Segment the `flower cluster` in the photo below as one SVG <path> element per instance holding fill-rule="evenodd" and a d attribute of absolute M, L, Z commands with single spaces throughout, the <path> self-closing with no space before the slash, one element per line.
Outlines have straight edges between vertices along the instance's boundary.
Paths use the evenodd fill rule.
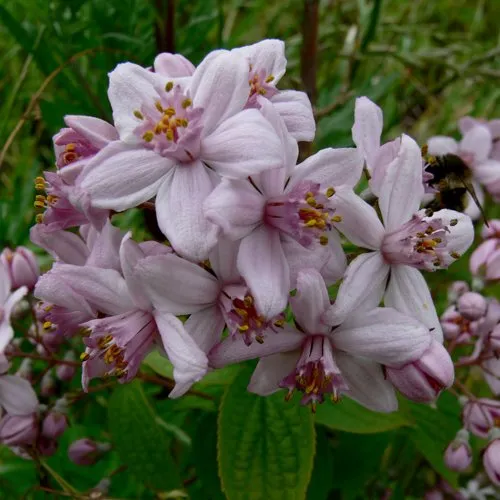
<path fill-rule="evenodd" d="M 230 363 L 259 359 L 248 389 L 264 396 L 283 389 L 302 393 L 302 403 L 314 407 L 328 396 L 335 402 L 344 394 L 372 409 L 387 412 L 397 409 L 396 389 L 415 401 L 429 402 L 454 381 L 453 363 L 443 344 L 443 333 L 423 272 L 447 268 L 473 243 L 473 227 L 469 216 L 446 208 L 429 215 L 423 204 L 428 176 L 423 172 L 421 148 L 407 134 L 381 145 L 382 122 L 382 111 L 366 97 L 357 99 L 352 133 L 356 148 L 324 149 L 298 163 L 298 141 L 312 141 L 316 130 L 310 101 L 303 92 L 277 88 L 287 68 L 283 42 L 266 39 L 249 47 L 211 52 L 197 67 L 179 54 L 159 54 L 149 69 L 125 62 L 110 73 L 108 96 L 113 110 L 113 124 L 88 116 L 66 116 L 66 127 L 54 137 L 57 170 L 36 179 L 38 216 L 30 238 L 56 258 L 51 270 L 41 276 L 35 287 L 37 324 L 43 332 L 45 349 L 54 350 L 69 337 L 80 337 L 84 346 L 82 383 L 85 391 L 94 377 L 115 376 L 123 383 L 135 377 L 145 356 L 155 348 L 171 362 L 176 385 L 169 396 L 181 396 L 207 372 Z M 116 213 L 134 208 L 153 211 L 164 240 L 138 242 L 112 224 Z M 355 193 L 365 165 L 373 202 L 369 203 Z M 347 239 L 355 250 L 347 257 L 342 246 Z M 329 287 L 341 281 L 335 298 L 329 295 Z"/>

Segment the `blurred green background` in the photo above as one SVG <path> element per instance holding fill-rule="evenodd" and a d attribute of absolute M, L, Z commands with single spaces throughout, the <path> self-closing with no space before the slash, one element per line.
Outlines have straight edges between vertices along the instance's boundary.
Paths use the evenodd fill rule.
<path fill-rule="evenodd" d="M 148 67 L 158 52 L 171 49 L 198 63 L 211 49 L 237 47 L 271 37 L 285 39 L 289 69 L 279 87 L 307 90 L 313 98 L 318 118 L 317 139 L 307 153 L 323 147 L 351 145 L 354 97 L 366 94 L 384 109 L 384 137 L 391 138 L 404 131 L 423 143 L 428 136 L 439 134 L 457 135 L 456 121 L 464 115 L 489 118 L 500 117 L 500 57 L 499 36 L 500 2 L 483 0 L 378 0 L 305 0 L 270 2 L 262 0 L 169 0 L 1 0 L 0 15 L 0 247 L 27 244 L 34 219 L 34 179 L 43 170 L 54 168 L 52 137 L 63 125 L 64 114 L 88 114 L 111 120 L 111 111 L 106 97 L 108 72 L 119 62 L 129 60 Z M 410 404 L 392 418 L 377 420 L 344 401 L 343 406 L 323 405 L 318 411 L 318 452 L 308 497 L 317 500 L 335 492 L 334 498 L 373 498 L 387 487 L 393 491 L 393 498 L 420 498 L 437 477 L 427 463 L 454 485 L 458 478 L 444 468 L 441 451 L 459 427 L 457 401 L 447 393 L 440 399 L 440 414 L 428 408 Z M 198 424 L 195 442 L 210 443 L 209 473 L 215 476 L 215 404 L 206 409 L 189 398 L 177 401 L 163 400 L 154 407 L 161 414 L 175 410 L 175 421 L 192 437 Z M 97 466 L 79 472 L 63 458 L 59 464 L 54 458 L 53 467 L 83 489 L 93 486 L 104 468 Z M 80 425 L 71 427 L 71 437 L 78 437 L 91 430 L 102 433 L 103 409 L 100 404 L 82 410 Z M 465 258 L 445 276 L 437 272 L 431 279 L 442 298 L 451 279 L 468 279 L 467 262 Z M 32 468 L 8 454 L 5 461 L 0 454 L 0 493 L 4 478 L 14 479 Z M 120 473 L 115 485 L 121 498 L 146 498 L 144 487 Z M 220 498 L 217 480 L 208 490 L 216 489 L 218 493 L 207 495 L 207 485 L 211 480 L 203 477 L 189 491 L 193 498 Z M 141 231 L 143 224 L 140 215 L 133 213 L 127 223 Z M 198 412 L 195 419 L 178 412 L 191 406 Z M 317 27 L 317 50 L 309 47 Z M 200 476 L 207 475 L 204 462 L 197 471 Z M 118 464 L 109 462 L 105 468 L 110 471 Z M 195 457 L 205 455 L 197 447 Z"/>

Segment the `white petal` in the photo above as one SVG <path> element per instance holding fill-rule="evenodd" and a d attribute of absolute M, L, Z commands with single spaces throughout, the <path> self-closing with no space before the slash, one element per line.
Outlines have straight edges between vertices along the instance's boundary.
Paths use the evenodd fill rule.
<path fill-rule="evenodd" d="M 144 258 L 136 265 L 136 271 L 156 309 L 176 314 L 190 314 L 204 309 L 215 304 L 219 294 L 220 286 L 217 280 L 208 272 L 196 264 L 183 259 L 175 255 L 160 255 Z"/>
<path fill-rule="evenodd" d="M 66 115 L 64 118 L 65 124 L 86 138 L 91 144 L 99 149 L 103 148 L 110 142 L 118 139 L 119 138 L 117 130 L 112 125 L 105 121 L 95 117 L 87 116 Z"/>
<path fill-rule="evenodd" d="M 356 245 L 361 247 L 375 250 L 379 248 L 385 233 L 384 228 L 373 207 L 364 201 L 349 188 L 343 188 L 337 190 L 331 199 L 331 203 L 335 208 L 335 214 L 342 218 L 341 222 L 335 223 L 335 228 L 345 235 L 350 241 Z"/>
<path fill-rule="evenodd" d="M 221 340 L 221 336 L 225 326 L 224 318 L 218 306 L 214 305 L 200 311 L 192 314 L 184 324 L 184 328 L 193 339 L 201 350 L 206 353 L 218 342 Z"/>
<path fill-rule="evenodd" d="M 157 192 L 165 176 L 174 164 L 172 161 L 153 152 L 140 147 L 130 146 L 118 141 L 108 145 L 89 161 L 77 180 L 83 190 L 88 192 L 92 199 L 92 205 L 98 208 L 108 208 L 118 211 L 122 211 L 135 206 L 153 197 Z"/>
<path fill-rule="evenodd" d="M 11 281 L 9 273 L 5 265 L 0 260 L 0 303 L 2 306 L 9 295 L 11 287 Z"/>
<path fill-rule="evenodd" d="M 409 220 L 419 208 L 424 192 L 422 180 L 422 162 L 421 151 L 417 143 L 411 138 L 403 134 L 399 151 L 397 157 L 388 166 L 380 189 L 379 204 L 387 231 L 393 231 Z"/>
<path fill-rule="evenodd" d="M 261 226 L 241 241 L 237 262 L 237 267 L 254 297 L 257 310 L 267 318 L 271 318 L 283 311 L 287 304 L 290 285 L 289 268 L 282 248 L 278 231 Z"/>
<path fill-rule="evenodd" d="M 280 92 L 272 97 L 271 101 L 275 108 L 283 119 L 290 134 L 298 141 L 313 141 L 315 134 L 316 126 L 310 101 L 306 93 L 293 90 L 280 91 Z"/>
<path fill-rule="evenodd" d="M 236 264 L 237 262 L 237 256 L 239 249 L 239 243 L 231 241 L 224 237 L 219 237 L 218 243 L 214 249 L 210 252 L 209 259 L 212 268 L 215 274 L 222 283 L 235 283 L 239 281 L 240 277 Z"/>
<path fill-rule="evenodd" d="M 220 124 L 243 109 L 247 101 L 250 90 L 248 79 L 248 63 L 244 58 L 233 53 L 222 52 L 216 57 L 207 57 L 202 61 L 193 74 L 190 89 L 194 107 L 200 107 L 204 109 L 203 118 L 204 129 L 203 134 L 208 135 Z"/>
<path fill-rule="evenodd" d="M 36 411 L 38 407 L 38 401 L 37 396 L 29 381 L 18 376 L 10 375 L 2 375 L 0 378 L 0 405 L 8 414 L 15 415 L 28 415 Z"/>
<path fill-rule="evenodd" d="M 372 252 L 358 256 L 352 261 L 348 267 L 342 283 L 338 291 L 337 296 L 333 304 L 324 315 L 323 320 L 328 324 L 333 325 L 337 325 L 342 322 L 347 315 L 356 310 L 368 310 L 377 306 L 382 298 L 390 268 L 385 262 L 382 256 L 379 252 Z"/>
<path fill-rule="evenodd" d="M 89 255 L 89 249 L 81 237 L 74 233 L 63 230 L 47 233 L 42 225 L 37 224 L 30 229 L 30 238 L 32 242 L 44 249 L 55 258 L 65 263 L 79 265 L 84 265 Z"/>
<path fill-rule="evenodd" d="M 324 279 L 327 286 L 334 284 L 344 275 L 347 267 L 347 260 L 341 242 L 339 232 L 333 230 L 328 233 L 328 243 L 327 247 L 329 251 L 329 257 L 327 263 L 321 268 L 320 272 Z"/>
<path fill-rule="evenodd" d="M 263 396 L 267 396 L 279 390 L 280 390 L 279 383 L 294 370 L 299 357 L 299 351 L 294 351 L 290 352 L 274 354 L 260 359 L 252 375 L 248 388 L 250 392 Z"/>
<path fill-rule="evenodd" d="M 222 122 L 210 135 L 202 140 L 200 158 L 221 175 L 232 178 L 244 178 L 271 169 L 283 166 L 283 148 L 280 140 L 271 124 L 266 120 L 257 109 L 247 109 Z"/>
<path fill-rule="evenodd" d="M 177 165 L 167 177 L 159 189 L 156 201 L 156 210 L 158 225 L 169 241 L 175 251 L 180 255 L 193 261 L 198 262 L 206 259 L 210 251 L 216 244 L 219 228 L 205 217 L 203 204 L 215 187 L 215 180 L 213 175 L 199 160 L 188 164 Z"/>
<path fill-rule="evenodd" d="M 358 151 L 353 148 L 340 148 L 338 149 L 326 148 L 309 157 L 303 162 L 296 167 L 292 174 L 289 184 L 292 186 L 301 180 L 307 179 L 321 184 L 323 188 L 332 187 L 337 188 L 343 186 L 353 188 L 358 182 L 362 172 L 363 164 L 363 160 Z"/>
<path fill-rule="evenodd" d="M 366 97 L 361 97 L 356 99 L 355 106 L 355 113 L 354 124 L 352 128 L 352 134 L 353 140 L 362 156 L 365 160 L 369 171 L 371 172 L 380 144 L 380 140 L 383 128 L 383 113 L 379 106 Z"/>
<path fill-rule="evenodd" d="M 415 318 L 431 330 L 433 336 L 438 342 L 443 342 L 443 335 L 441 327 L 427 283 L 419 270 L 408 266 L 399 265 L 397 266 L 391 266 L 391 273 L 384 299 L 385 305 L 395 308 L 399 311 Z"/>
<path fill-rule="evenodd" d="M 319 272 L 313 269 L 305 269 L 298 273 L 297 284 L 296 286 L 297 290 L 296 295 L 290 298 L 290 304 L 296 320 L 303 330 L 310 334 L 322 334 L 327 332 L 331 328 L 321 323 L 321 317 L 330 305 L 330 302 L 325 283 Z"/>
<path fill-rule="evenodd" d="M 401 138 L 395 138 L 397 139 L 384 144 L 379 148 L 372 165 L 371 177 L 369 181 L 369 186 L 373 193 L 378 197 L 380 194 L 380 190 L 383 184 L 384 178 L 388 167 L 396 158 L 401 146 Z"/>
<path fill-rule="evenodd" d="M 183 395 L 190 387 L 194 383 L 198 381 L 206 374 L 208 367 L 208 360 L 204 352 L 198 347 L 196 343 L 189 335 L 186 331 L 181 321 L 171 314 L 156 311 L 154 315 L 162 341 L 163 346 L 174 368 L 174 378 L 176 385 L 169 395 L 173 398 Z"/>
<path fill-rule="evenodd" d="M 154 60 L 154 68 L 155 72 L 171 78 L 186 77 L 192 76 L 195 70 L 195 66 L 190 61 L 180 54 L 164 53 L 159 53 Z"/>
<path fill-rule="evenodd" d="M 492 138 L 491 133 L 487 126 L 478 124 L 468 131 L 466 132 L 459 145 L 460 152 L 472 153 L 476 164 L 487 159 L 490 153 L 492 146 Z"/>
<path fill-rule="evenodd" d="M 430 344 L 432 338 L 427 328 L 418 321 L 389 307 L 385 307 L 361 312 L 357 311 L 352 314 L 330 335 L 335 347 L 355 356 L 362 356 L 388 366 L 398 367 L 420 358 Z"/>
<path fill-rule="evenodd" d="M 428 149 L 428 153 L 431 155 L 444 155 L 450 153 L 457 154 L 458 150 L 458 144 L 456 140 L 450 137 L 444 136 L 435 136 L 428 139 L 427 143 Z"/>
<path fill-rule="evenodd" d="M 387 413 L 396 411 L 398 407 L 398 403 L 394 389 L 391 383 L 385 378 L 381 365 L 365 358 L 351 356 L 340 352 L 335 352 L 335 359 L 340 370 L 349 388 L 348 396 L 357 401 L 364 406 L 374 411 Z"/>

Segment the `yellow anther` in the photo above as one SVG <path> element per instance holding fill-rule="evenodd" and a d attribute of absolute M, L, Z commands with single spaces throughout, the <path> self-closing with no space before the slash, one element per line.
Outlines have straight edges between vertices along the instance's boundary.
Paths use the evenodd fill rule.
<path fill-rule="evenodd" d="M 156 101 L 155 104 L 156 109 L 161 112 L 164 112 L 163 108 L 160 102 L 161 101 Z"/>
<path fill-rule="evenodd" d="M 34 207 L 37 208 L 45 208 L 45 204 L 43 202 L 39 201 L 35 201 L 34 203 Z"/>
<path fill-rule="evenodd" d="M 35 218 L 36 222 L 36 223 L 40 224 L 43 223 L 43 214 L 37 214 Z"/>
<path fill-rule="evenodd" d="M 310 191 L 308 192 L 306 192 L 305 196 L 305 200 L 306 199 L 310 197 L 312 197 L 315 195 Z"/>
<path fill-rule="evenodd" d="M 142 137 L 146 142 L 150 142 L 152 141 L 154 137 L 154 133 L 152 131 L 148 131 L 144 133 Z"/>
<path fill-rule="evenodd" d="M 166 132 L 166 137 L 169 141 L 173 141 L 174 139 L 174 134 L 173 130 L 169 128 Z"/>
<path fill-rule="evenodd" d="M 306 200 L 307 204 L 313 207 L 316 207 L 316 201 L 314 197 L 308 197 Z"/>
<path fill-rule="evenodd" d="M 47 198 L 43 195 L 36 195 L 35 198 L 36 201 L 43 201 L 43 203 L 46 199 Z"/>
<path fill-rule="evenodd" d="M 451 252 L 450 255 L 451 257 L 455 259 L 459 259 L 461 257 L 459 253 L 455 252 Z"/>
<path fill-rule="evenodd" d="M 247 307 L 251 306 L 253 304 L 253 300 L 252 296 L 248 295 L 247 294 L 244 298 L 244 302 Z"/>
<path fill-rule="evenodd" d="M 433 238 L 433 241 L 437 244 L 441 243 L 442 241 L 442 239 L 440 238 Z"/>
<path fill-rule="evenodd" d="M 264 338 L 261 336 L 259 335 L 255 337 L 255 339 L 259 344 L 263 344 L 264 342 Z"/>
<path fill-rule="evenodd" d="M 419 238 L 423 238 L 425 237 L 425 233 L 421 232 L 417 232 L 416 235 Z"/>
<path fill-rule="evenodd" d="M 261 88 L 258 89 L 258 93 L 261 95 L 266 95 L 266 93 L 267 93 L 265 89 L 261 87 Z"/>
<path fill-rule="evenodd" d="M 141 120 L 145 119 L 144 118 L 144 116 L 139 110 L 135 110 L 133 113 L 135 117 Z"/>
<path fill-rule="evenodd" d="M 331 222 L 339 223 L 343 221 L 342 216 L 338 215 L 334 215 L 336 216 L 333 216 L 331 220 L 333 221 Z"/>
<path fill-rule="evenodd" d="M 179 126 L 186 127 L 187 127 L 189 122 L 188 121 L 187 119 L 183 118 L 181 120 L 181 125 Z"/>
<path fill-rule="evenodd" d="M 44 185 L 46 184 L 35 184 L 35 189 L 39 191 L 44 191 L 46 186 Z"/>
<path fill-rule="evenodd" d="M 80 360 L 83 361 L 87 361 L 89 358 L 90 357 L 88 353 L 84 352 L 80 354 Z"/>
<path fill-rule="evenodd" d="M 274 80 L 274 76 L 273 75 L 269 75 L 265 80 L 266 83 L 269 83 L 273 81 Z"/>
<path fill-rule="evenodd" d="M 247 318 L 248 316 L 248 312 L 244 309 L 238 308 L 234 308 L 235 312 L 241 317 L 243 318 Z"/>
<path fill-rule="evenodd" d="M 279 319 L 281 320 L 276 320 L 274 323 L 274 324 L 276 327 L 280 327 L 280 328 L 284 326 L 285 322 L 283 319 Z"/>
<path fill-rule="evenodd" d="M 321 237 L 320 235 L 319 241 L 321 245 L 326 246 L 328 243 L 328 237 L 324 235 L 322 235 Z"/>
<path fill-rule="evenodd" d="M 43 329 L 47 330 L 51 328 L 53 324 L 51 323 L 53 322 L 47 321 L 43 323 Z"/>
<path fill-rule="evenodd" d="M 425 233 L 429 235 L 430 233 L 431 235 L 433 231 L 434 233 L 434 228 L 433 230 L 432 226 L 430 226 L 426 229 Z"/>
<path fill-rule="evenodd" d="M 76 151 L 75 150 L 76 148 L 74 143 L 69 143 L 65 146 L 65 150 L 68 152 Z"/>
<path fill-rule="evenodd" d="M 304 224 L 308 227 L 312 227 L 316 226 L 317 222 L 317 220 L 316 219 L 312 219 L 308 221 Z"/>
<path fill-rule="evenodd" d="M 170 81 L 168 82 L 167 82 L 165 86 L 165 90 L 168 92 L 171 91 L 174 85 L 175 84 L 171 81 Z"/>
<path fill-rule="evenodd" d="M 326 195 L 328 198 L 332 197 L 335 193 L 335 189 L 333 187 L 329 187 L 326 191 Z"/>
<path fill-rule="evenodd" d="M 249 325 L 239 325 L 238 328 L 239 331 L 244 332 L 248 331 L 249 329 Z"/>
<path fill-rule="evenodd" d="M 53 309 L 53 305 L 49 304 L 51 305 L 47 305 L 44 309 L 45 312 L 49 312 Z"/>
<path fill-rule="evenodd" d="M 41 183 L 45 183 L 45 179 L 43 177 L 39 176 L 38 175 L 35 179 L 35 184 Z"/>
<path fill-rule="evenodd" d="M 174 108 L 172 107 L 170 107 L 164 110 L 164 114 L 169 117 L 171 117 L 175 115 L 176 113 Z"/>
<path fill-rule="evenodd" d="M 458 221 L 458 219 L 453 219 L 451 220 L 450 221 L 450 226 L 454 227 L 453 226 L 457 225 Z"/>
<path fill-rule="evenodd" d="M 182 107 L 185 109 L 190 106 L 191 106 L 192 102 L 191 99 L 188 98 L 186 99 L 182 102 Z"/>

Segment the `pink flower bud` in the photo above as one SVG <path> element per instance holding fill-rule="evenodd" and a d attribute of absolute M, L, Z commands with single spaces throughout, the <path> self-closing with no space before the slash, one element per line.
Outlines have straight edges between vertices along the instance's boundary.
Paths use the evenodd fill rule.
<path fill-rule="evenodd" d="M 50 369 L 42 378 L 40 385 L 40 394 L 45 397 L 51 397 L 55 392 L 56 387 L 55 386 L 55 382 L 54 377 Z"/>
<path fill-rule="evenodd" d="M 17 247 L 14 252 L 7 248 L 6 247 L 0 255 L 0 260 L 4 265 L 8 272 L 11 280 L 11 288 L 16 289 L 22 286 L 25 286 L 30 289 L 34 288 L 39 276 L 39 267 L 34 253 L 25 247 Z"/>
<path fill-rule="evenodd" d="M 489 344 L 491 348 L 492 349 L 496 352 L 500 352 L 500 324 L 498 324 L 491 332 L 488 338 Z"/>
<path fill-rule="evenodd" d="M 484 225 L 482 230 L 481 235 L 483 239 L 494 238 L 500 238 L 500 219 L 493 219 L 489 221 L 489 225 L 488 226 Z"/>
<path fill-rule="evenodd" d="M 36 415 L 34 414 L 20 416 L 14 415 L 5 415 L 0 422 L 0 441 L 4 444 L 10 446 L 16 446 L 33 445 L 36 439 L 38 431 Z"/>
<path fill-rule="evenodd" d="M 398 369 L 386 367 L 386 371 L 387 377 L 400 392 L 411 400 L 419 402 L 429 402 L 434 401 L 442 390 L 452 385 L 454 378 L 454 368 L 453 363 L 446 349 L 438 342 L 433 340 L 430 346 L 421 358 Z"/>
<path fill-rule="evenodd" d="M 59 379 L 63 381 L 70 381 L 74 376 L 76 372 L 76 366 L 73 366 L 65 364 L 60 364 L 56 369 L 56 374 Z M 66 353 L 63 359 L 66 361 L 76 361 L 73 353 L 70 351 Z"/>
<path fill-rule="evenodd" d="M 110 449 L 110 445 L 106 443 L 102 443 L 96 442 L 87 438 L 83 438 L 72 443 L 68 450 L 68 455 L 71 461 L 78 465 L 91 465 L 97 462 L 102 455 L 104 453 Z"/>
<path fill-rule="evenodd" d="M 463 429 L 458 432 L 456 437 L 448 446 L 444 455 L 444 462 L 449 469 L 459 472 L 463 471 L 469 467 L 472 461 L 472 451 L 469 442 L 469 436 L 466 430 Z"/>
<path fill-rule="evenodd" d="M 465 318 L 473 321 L 485 316 L 487 309 L 487 302 L 485 298 L 478 293 L 474 292 L 467 292 L 460 296 L 457 304 L 459 313 Z"/>
<path fill-rule="evenodd" d="M 51 411 L 45 418 L 42 425 L 42 435 L 50 439 L 55 439 L 63 434 L 67 427 L 67 417 L 63 414 L 59 412 L 55 411 Z"/>
<path fill-rule="evenodd" d="M 58 447 L 58 443 L 55 439 L 51 439 L 42 435 L 37 442 L 37 448 L 40 453 L 45 456 L 52 456 L 56 452 Z"/>
<path fill-rule="evenodd" d="M 482 438 L 486 438 L 489 432 L 500 420 L 500 402 L 485 398 L 481 398 L 474 401 L 470 400 L 464 405 L 462 415 L 462 420 L 465 428 L 477 436 Z"/>
<path fill-rule="evenodd" d="M 500 486 L 500 439 L 493 439 L 489 444 L 485 450 L 483 456 L 483 462 L 484 468 L 491 482 L 497 486 Z"/>
<path fill-rule="evenodd" d="M 459 297 L 465 293 L 469 291 L 469 285 L 464 281 L 457 281 L 452 283 L 448 289 L 448 303 L 452 303 L 456 302 Z"/>

